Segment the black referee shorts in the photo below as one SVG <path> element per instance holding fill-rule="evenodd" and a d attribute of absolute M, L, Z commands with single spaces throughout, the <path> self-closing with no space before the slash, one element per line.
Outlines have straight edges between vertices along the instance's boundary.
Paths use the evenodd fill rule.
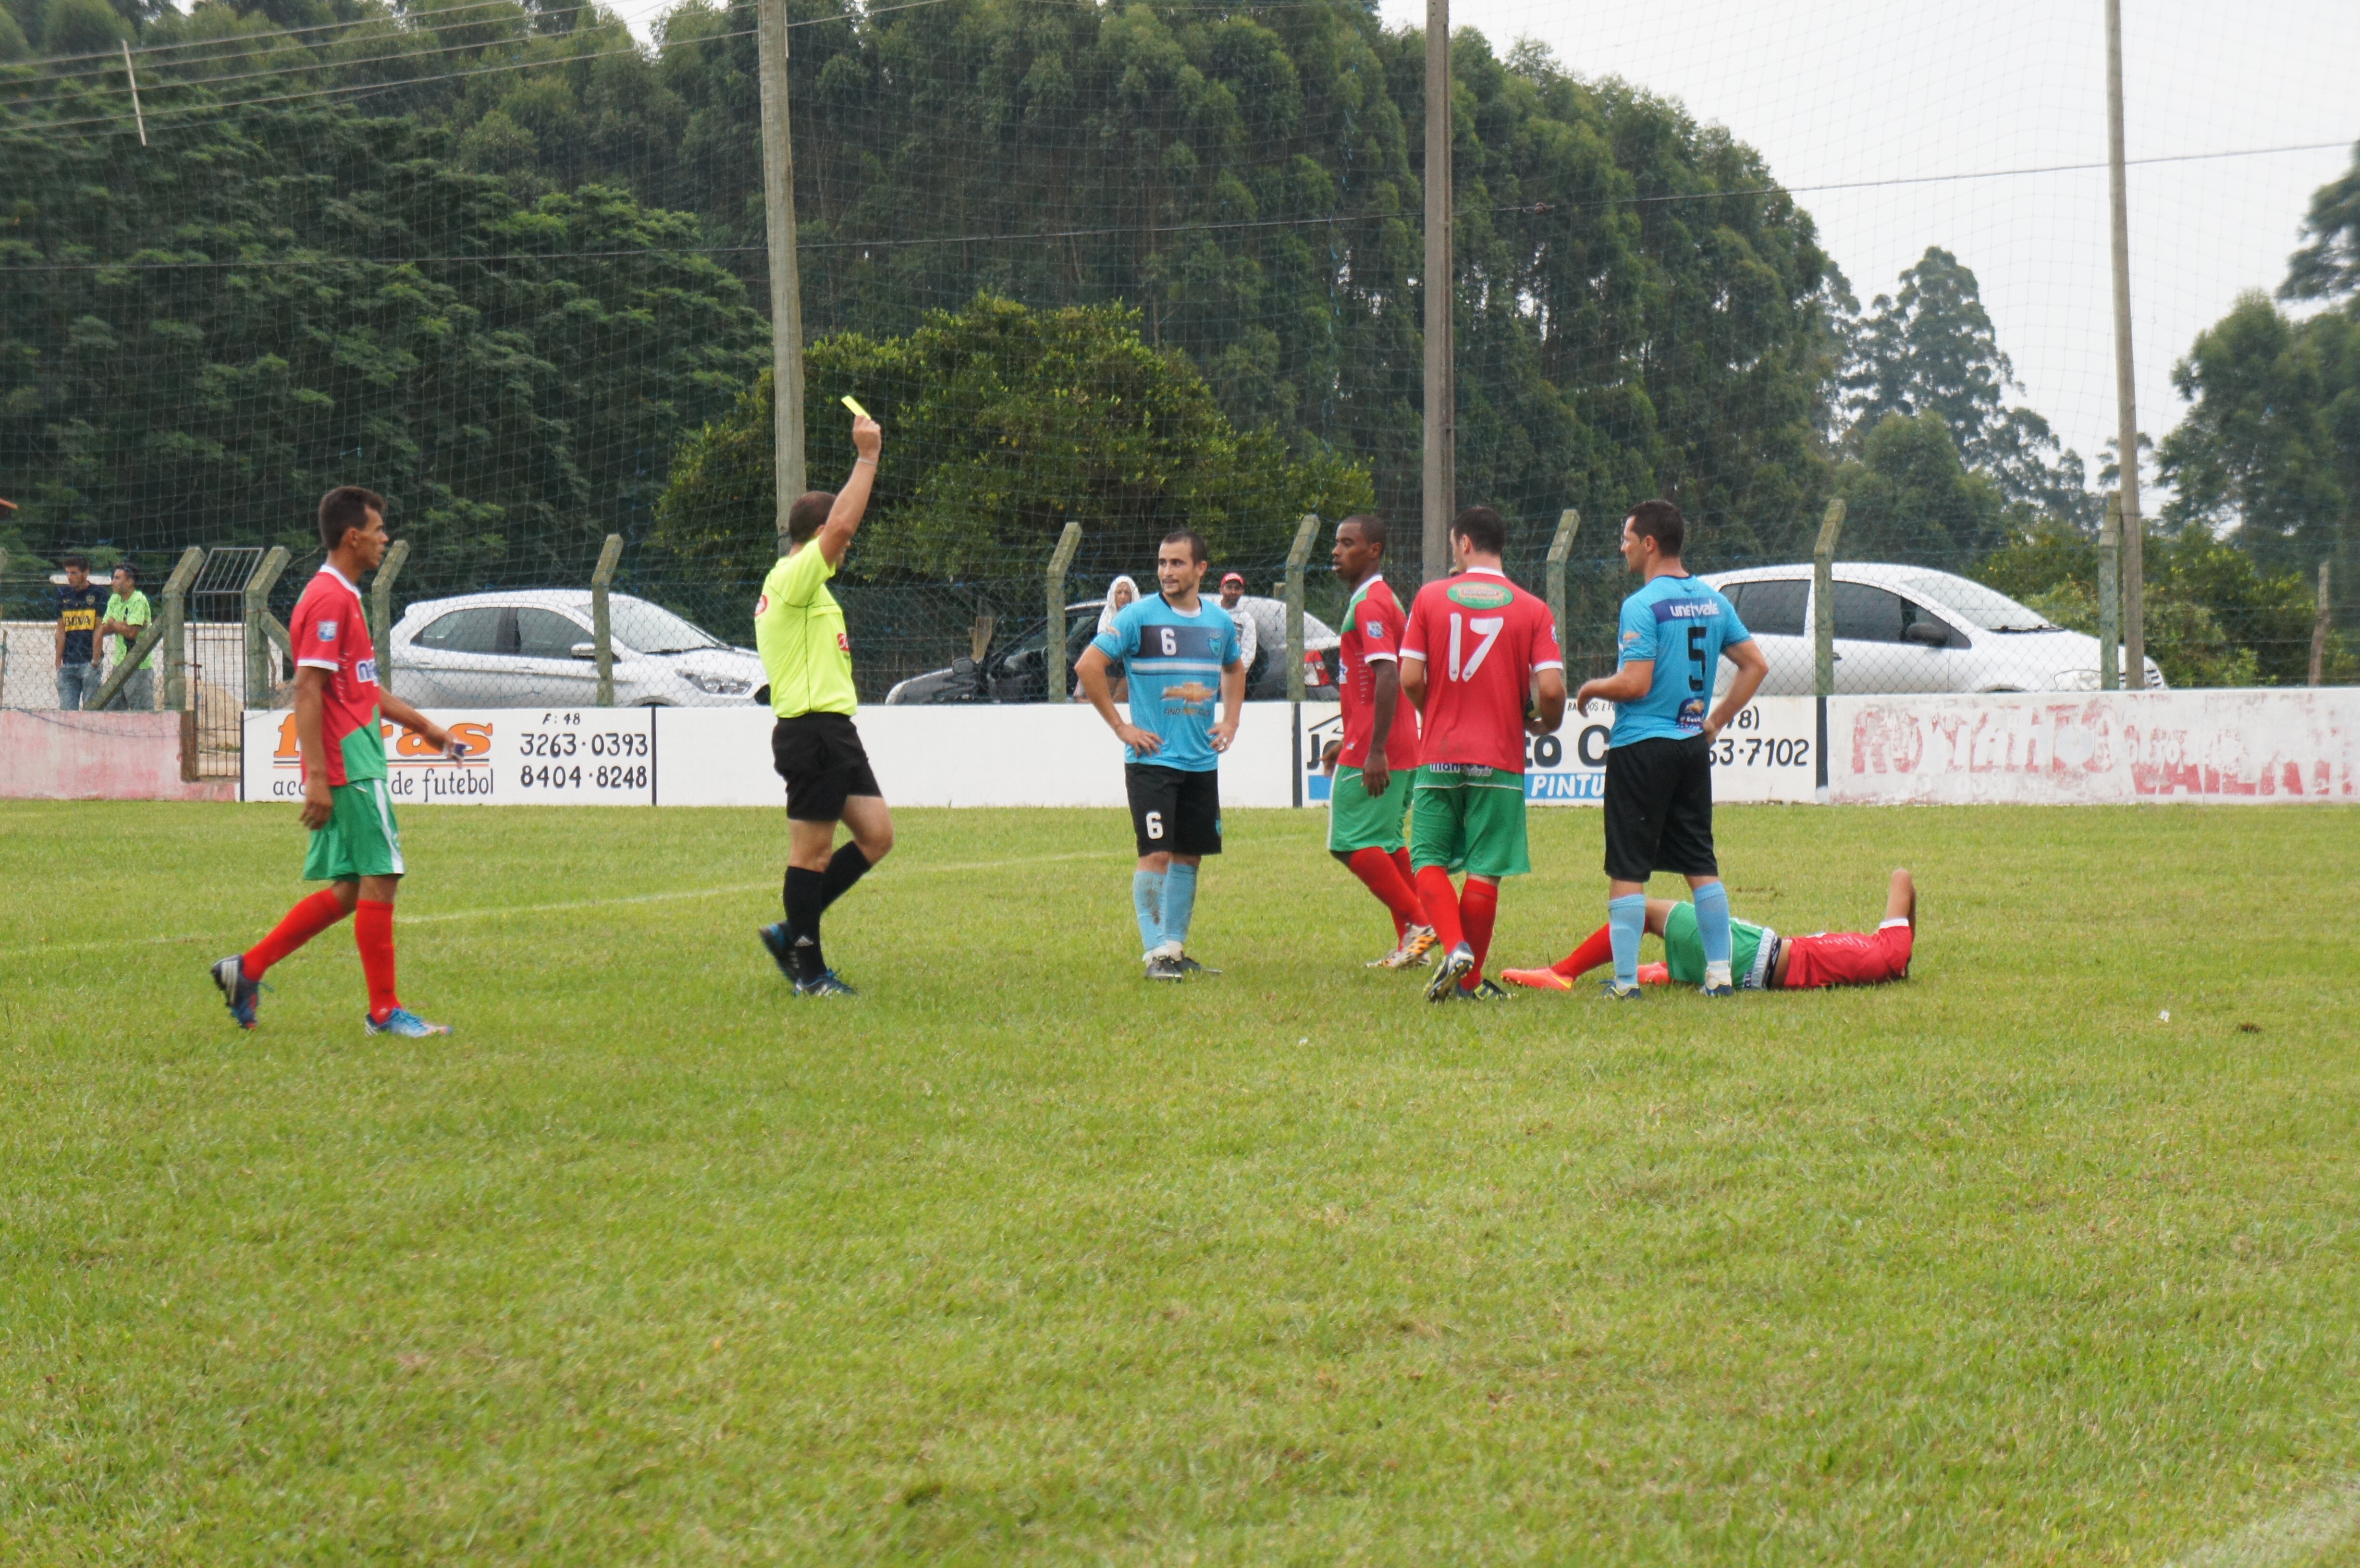
<path fill-rule="evenodd" d="M 819 713 L 778 719 L 772 735 L 774 768 L 786 784 L 790 820 L 832 822 L 841 820 L 846 800 L 852 796 L 882 796 L 852 718 L 839 713 Z"/>
<path fill-rule="evenodd" d="M 1610 879 L 1644 883 L 1655 871 L 1709 877 L 1719 876 L 1712 833 L 1712 767 L 1710 743 L 1700 735 L 1678 739 L 1653 738 L 1609 749 L 1606 760 L 1604 795 L 1604 868 Z"/>
<path fill-rule="evenodd" d="M 1204 856 L 1221 854 L 1221 824 L 1218 770 L 1188 771 L 1153 764 L 1128 764 L 1124 772 L 1139 855 L 1165 853 Z"/>

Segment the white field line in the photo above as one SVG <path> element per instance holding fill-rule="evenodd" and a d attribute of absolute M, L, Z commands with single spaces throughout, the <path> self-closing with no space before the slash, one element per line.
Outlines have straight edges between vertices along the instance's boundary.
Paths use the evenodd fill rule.
<path fill-rule="evenodd" d="M 767 881 L 615 898 L 572 900 L 519 906 L 503 906 L 399 917 L 399 926 L 647 904 L 776 890 L 778 882 Z M 1129 850 L 1109 850 L 981 862 L 933 864 L 894 868 L 892 875 L 952 874 L 1004 870 L 1064 862 L 1134 858 Z M 206 932 L 69 943 L 40 943 L 0 949 L 0 956 L 11 957 L 184 944 L 213 940 Z"/>
<path fill-rule="evenodd" d="M 2292 1508 L 2259 1520 L 2229 1536 L 2202 1547 L 2177 1560 L 2172 1568 L 2289 1568 L 2312 1560 L 2319 1552 L 2338 1544 L 2360 1529 L 2360 1478 L 2347 1478 L 2339 1485 Z"/>

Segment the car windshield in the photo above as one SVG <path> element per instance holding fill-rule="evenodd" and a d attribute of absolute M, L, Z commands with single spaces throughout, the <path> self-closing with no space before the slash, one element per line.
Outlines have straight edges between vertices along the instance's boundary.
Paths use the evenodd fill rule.
<path fill-rule="evenodd" d="M 612 630 L 615 640 L 643 655 L 671 654 L 727 646 L 705 631 L 673 613 L 643 601 L 617 596 L 611 603 Z"/>
<path fill-rule="evenodd" d="M 2052 623 L 2036 612 L 1996 591 L 1958 577 L 1930 575 L 1903 579 L 1899 584 L 1947 609 L 1981 629 L 1997 632 L 2034 631 L 2056 629 Z"/>

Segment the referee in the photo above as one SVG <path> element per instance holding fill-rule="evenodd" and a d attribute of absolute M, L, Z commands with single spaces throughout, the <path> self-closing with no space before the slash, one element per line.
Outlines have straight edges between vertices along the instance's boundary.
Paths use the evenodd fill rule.
<path fill-rule="evenodd" d="M 795 500 L 789 511 L 790 550 L 769 572 L 755 614 L 757 647 L 766 670 L 776 722 L 772 740 L 774 766 L 786 786 L 792 846 L 783 887 L 784 920 L 760 930 L 762 942 L 799 996 L 848 996 L 857 994 L 825 963 L 820 936 L 822 913 L 892 848 L 891 818 L 852 719 L 858 709 L 845 616 L 827 587 L 861 523 L 870 495 L 882 437 L 879 424 L 862 415 L 852 425 L 857 461 L 840 493 L 811 492 Z M 850 843 L 834 845 L 839 822 L 851 833 Z"/>

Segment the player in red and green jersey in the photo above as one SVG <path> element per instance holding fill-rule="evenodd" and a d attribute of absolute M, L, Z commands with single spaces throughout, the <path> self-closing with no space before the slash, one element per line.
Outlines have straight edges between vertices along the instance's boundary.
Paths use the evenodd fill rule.
<path fill-rule="evenodd" d="M 1418 716 L 1414 704 L 1400 701 L 1400 641 L 1405 616 L 1381 572 L 1387 537 L 1383 522 L 1373 514 L 1359 514 L 1338 523 L 1331 558 L 1335 572 L 1349 587 L 1339 651 L 1343 735 L 1332 769 L 1328 847 L 1389 910 L 1397 934 L 1394 948 L 1369 966 L 1402 969 L 1424 960 L 1437 940 L 1424 913 L 1403 831 L 1413 779 L 1420 758 Z"/>
<path fill-rule="evenodd" d="M 1422 711 L 1421 765 L 1412 792 L 1411 853 L 1422 905 L 1447 954 L 1428 986 L 1427 998 L 1439 1003 L 1459 995 L 1487 1000 L 1505 994 L 1480 975 L 1494 925 L 1500 878 L 1528 872 L 1524 789 L 1525 734 L 1546 735 L 1559 727 L 1566 702 L 1562 659 L 1547 605 L 1507 580 L 1502 566 L 1506 525 L 1497 510 L 1480 506 L 1461 512 L 1451 524 L 1450 541 L 1457 574 L 1424 586 L 1415 598 L 1401 646 L 1401 688 Z M 1466 872 L 1464 897 L 1450 883 L 1451 872 Z"/>
<path fill-rule="evenodd" d="M 379 564 L 388 547 L 382 496 L 358 486 L 339 486 L 322 498 L 318 523 L 328 558 L 300 599 L 288 630 L 296 666 L 294 709 L 305 790 L 300 820 L 312 832 L 302 877 L 331 885 L 297 904 L 254 949 L 220 960 L 211 972 L 241 1028 L 255 1028 L 258 984 L 269 967 L 355 909 L 355 938 L 368 990 L 366 1032 L 416 1038 L 450 1033 L 448 1026 L 429 1024 L 401 1006 L 396 992 L 392 914 L 396 892 L 406 869 L 389 797 L 381 720 L 388 717 L 452 756 L 461 753 L 445 730 L 381 688 L 358 580 Z"/>

